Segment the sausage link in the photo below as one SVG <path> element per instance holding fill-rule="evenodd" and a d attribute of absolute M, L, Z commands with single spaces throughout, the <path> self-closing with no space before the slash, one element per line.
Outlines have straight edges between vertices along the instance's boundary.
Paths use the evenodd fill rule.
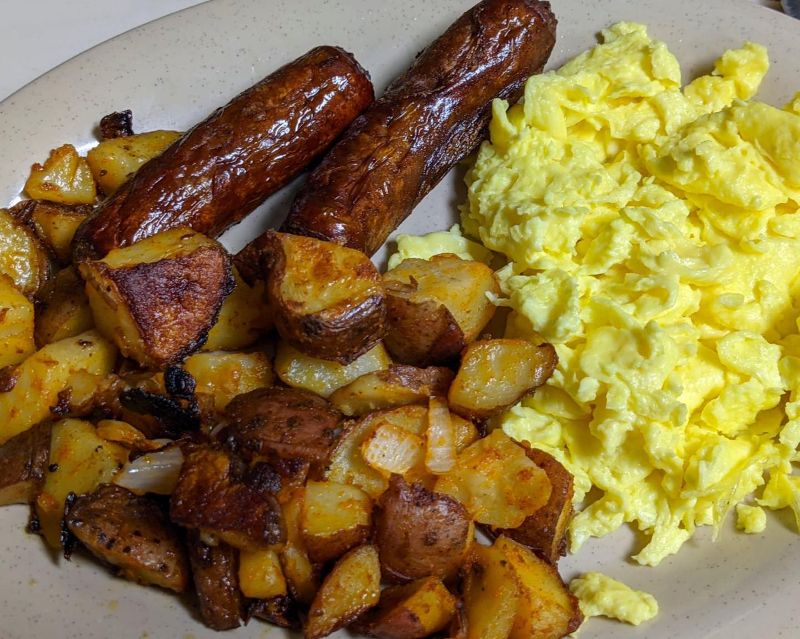
<path fill-rule="evenodd" d="M 101 257 L 114 248 L 126 246 L 162 231 L 185 225 L 212 238 L 239 221 L 266 198 L 286 184 L 326 149 L 335 139 L 375 98 L 368 74 L 350 54 L 336 47 L 321 46 L 279 69 L 217 110 L 138 171 L 132 179 L 98 208 L 79 228 L 74 243 L 74 258 L 80 260 Z"/>
<path fill-rule="evenodd" d="M 305 188 L 296 196 L 282 231 L 329 240 L 373 254 L 420 200 L 439 182 L 451 167 L 471 152 L 482 140 L 491 114 L 491 99 L 498 97 L 516 101 L 520 96 L 526 79 L 543 68 L 555 43 L 556 20 L 548 3 L 535 0 L 483 0 L 460 18 L 418 57 L 412 67 L 391 84 L 384 95 L 354 122 L 311 175 Z"/>

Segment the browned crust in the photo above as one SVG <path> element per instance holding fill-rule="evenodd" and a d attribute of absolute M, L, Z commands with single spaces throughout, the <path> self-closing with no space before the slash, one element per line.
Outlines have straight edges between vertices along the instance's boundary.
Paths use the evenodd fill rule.
<path fill-rule="evenodd" d="M 105 484 L 92 494 L 79 497 L 69 506 L 65 518 L 65 523 L 70 532 L 97 557 L 117 568 L 122 576 L 141 583 L 156 585 L 178 592 L 184 592 L 189 582 L 189 569 L 186 554 L 177 530 L 168 520 L 156 503 L 146 496 L 138 496 L 119 486 Z"/>
<path fill-rule="evenodd" d="M 385 94 L 349 127 L 346 133 L 310 176 L 306 186 L 297 197 L 281 230 L 337 242 L 373 255 L 389 235 L 454 164 L 471 152 L 484 137 L 492 98 L 499 97 L 514 101 L 519 98 L 526 78 L 542 69 L 555 43 L 556 20 L 547 3 L 534 0 L 483 0 L 458 19 L 452 26 L 417 57 L 410 69 L 392 82 Z"/>
<path fill-rule="evenodd" d="M 375 542 L 379 549 L 382 571 L 390 580 L 402 582 L 432 576 L 445 580 L 454 578 L 462 565 L 472 539 L 471 519 L 463 505 L 449 496 L 430 491 L 419 484 L 408 484 L 401 476 L 393 475 L 388 488 L 381 497 L 375 517 Z"/>
<path fill-rule="evenodd" d="M 217 110 L 170 146 L 158 157 L 147 163 L 79 228 L 74 241 L 74 257 L 79 261 L 100 257 L 117 247 L 123 247 L 167 229 L 184 226 L 213 237 L 239 221 L 268 196 L 286 184 L 329 146 L 338 135 L 374 98 L 368 75 L 349 53 L 335 47 L 324 46 L 313 49 L 303 56 L 279 69 Z"/>
<path fill-rule="evenodd" d="M 130 136 L 134 134 L 132 123 L 132 111 L 128 109 L 120 112 L 113 112 L 102 117 L 99 124 L 99 129 L 102 139 L 105 140 Z"/>

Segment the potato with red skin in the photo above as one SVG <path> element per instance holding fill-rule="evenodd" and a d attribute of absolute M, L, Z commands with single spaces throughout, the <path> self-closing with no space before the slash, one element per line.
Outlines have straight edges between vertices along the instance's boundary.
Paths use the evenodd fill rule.
<path fill-rule="evenodd" d="M 206 545 L 197 531 L 190 530 L 187 534 L 187 544 L 192 574 L 202 620 L 209 627 L 215 630 L 229 630 L 239 626 L 244 612 L 244 600 L 238 585 L 238 561 L 236 549 L 222 542 L 215 546 Z"/>
<path fill-rule="evenodd" d="M 391 478 L 388 490 L 380 497 L 375 517 L 375 542 L 379 549 L 382 569 L 385 576 L 395 581 L 403 582 L 433 576 L 445 581 L 452 579 L 457 575 L 473 542 L 474 532 L 472 521 L 463 505 L 446 495 L 430 491 L 419 484 L 408 484 L 402 477 L 395 475 Z"/>
<path fill-rule="evenodd" d="M 358 251 L 320 240 L 272 231 L 267 231 L 262 260 L 266 282 L 267 299 L 274 315 L 275 327 L 283 339 L 303 353 L 314 357 L 348 364 L 375 346 L 385 333 L 385 294 L 380 274 L 367 256 Z"/>

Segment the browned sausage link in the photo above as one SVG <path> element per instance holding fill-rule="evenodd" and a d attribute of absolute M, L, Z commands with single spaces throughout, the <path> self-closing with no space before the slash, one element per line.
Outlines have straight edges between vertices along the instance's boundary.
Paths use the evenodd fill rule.
<path fill-rule="evenodd" d="M 468 11 L 418 57 L 412 67 L 390 85 L 385 94 L 360 116 L 312 173 L 306 186 L 298 195 L 281 230 L 333 241 L 373 254 L 389 235 L 454 164 L 470 153 L 483 138 L 493 98 L 518 99 L 526 78 L 542 69 L 554 45 L 556 22 L 548 3 L 535 0 L 485 0 Z"/>
<path fill-rule="evenodd" d="M 325 46 L 316 48 L 273 73 L 220 108 L 165 150 L 163 154 L 143 166 L 130 181 L 99 207 L 77 232 L 74 247 L 75 260 L 101 257 L 114 248 L 123 246 L 175 227 L 186 226 L 210 236 L 216 236 L 240 220 L 267 197 L 282 187 L 325 150 L 334 140 L 373 100 L 373 90 L 368 74 L 349 53 L 334 47 Z"/>

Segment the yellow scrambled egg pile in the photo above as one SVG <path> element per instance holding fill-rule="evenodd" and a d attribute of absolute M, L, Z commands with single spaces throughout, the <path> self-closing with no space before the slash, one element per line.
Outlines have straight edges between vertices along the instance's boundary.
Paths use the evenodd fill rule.
<path fill-rule="evenodd" d="M 646 533 L 650 541 L 634 558 L 652 566 L 678 550 L 700 525 L 718 526 L 735 506 L 741 529 L 753 533 L 764 528 L 764 508 L 793 508 L 800 522 L 800 477 L 792 476 L 800 432 L 800 98 L 782 109 L 750 100 L 768 70 L 767 50 L 752 43 L 724 54 L 710 74 L 681 87 L 680 65 L 663 43 L 651 41 L 644 26 L 621 22 L 603 33 L 603 43 L 554 72 L 531 78 L 519 105 L 495 101 L 490 135 L 467 178 L 470 199 L 462 212 L 463 230 L 510 261 L 499 273 L 505 298 L 498 302 L 512 308 L 507 332 L 520 337 L 538 333 L 557 346 L 560 363 L 549 383 L 501 418 L 506 432 L 554 454 L 575 474 L 579 502 L 594 487 L 588 506 L 576 515 L 569 530 L 573 552 L 590 537 L 608 535 L 627 521 Z M 425 241 L 400 240 L 401 255 L 434 254 L 442 239 Z M 443 248 L 475 255 L 459 235 L 444 242 Z"/>
<path fill-rule="evenodd" d="M 634 558 L 650 566 L 677 551 L 699 525 L 719 526 L 727 512 L 764 484 L 756 503 L 769 508 L 791 507 L 800 519 L 800 478 L 791 475 L 800 435 L 800 99 L 781 110 L 751 99 L 768 69 L 767 50 L 752 43 L 724 54 L 711 73 L 681 88 L 680 65 L 663 43 L 651 41 L 643 25 L 620 23 L 603 33 L 604 42 L 556 71 L 529 79 L 521 104 L 494 103 L 490 142 L 484 144 L 468 177 L 469 202 L 463 213 L 463 229 L 511 261 L 499 274 L 513 315 L 508 330 L 519 336 L 537 332 L 557 346 L 560 363 L 551 381 L 502 420 L 505 431 L 556 454 L 576 476 L 580 497 L 596 486 L 600 496 L 574 518 L 570 531 L 573 552 L 589 537 L 606 535 L 628 521 L 649 535 L 649 542 Z M 759 529 L 753 507 L 743 512 L 743 529 Z"/>

